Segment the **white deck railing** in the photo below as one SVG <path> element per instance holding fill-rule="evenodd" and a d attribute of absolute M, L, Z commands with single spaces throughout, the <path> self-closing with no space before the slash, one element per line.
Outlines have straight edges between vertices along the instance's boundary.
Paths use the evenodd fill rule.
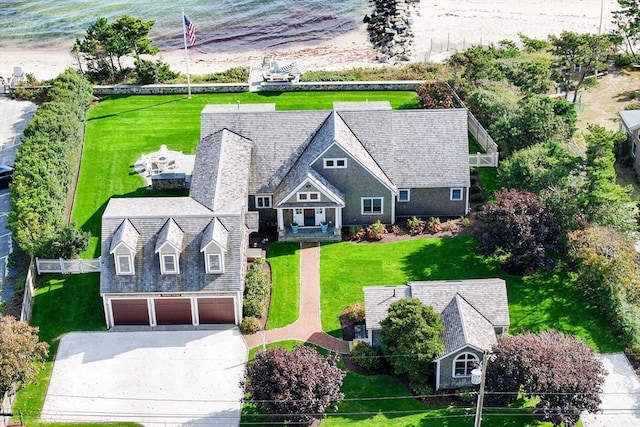
<path fill-rule="evenodd" d="M 52 273 L 73 274 L 91 273 L 100 272 L 100 258 L 96 259 L 77 259 L 73 260 L 55 259 L 42 259 L 36 258 L 36 265 L 38 274 Z"/>

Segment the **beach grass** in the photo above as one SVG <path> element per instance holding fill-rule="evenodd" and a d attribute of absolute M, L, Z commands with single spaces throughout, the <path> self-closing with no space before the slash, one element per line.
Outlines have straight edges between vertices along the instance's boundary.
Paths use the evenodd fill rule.
<path fill-rule="evenodd" d="M 343 336 L 338 318 L 343 309 L 356 301 L 364 301 L 363 286 L 403 285 L 410 281 L 422 280 L 471 279 L 498 277 L 506 281 L 509 304 L 511 331 L 517 333 L 521 328 L 533 332 L 552 329 L 575 335 L 583 339 L 597 352 L 613 352 L 625 350 L 621 340 L 612 331 L 607 319 L 597 307 L 587 302 L 577 284 L 575 275 L 560 267 L 549 273 L 540 272 L 528 277 L 518 277 L 509 275 L 502 270 L 497 259 L 478 255 L 475 251 L 476 242 L 470 235 L 465 234 L 451 238 L 413 238 L 396 242 L 376 244 L 347 242 L 325 244 L 321 245 L 321 305 L 323 330 L 336 337 Z"/>
<path fill-rule="evenodd" d="M 145 182 L 133 169 L 133 165 L 142 154 L 157 151 L 163 143 L 170 149 L 188 154 L 195 153 L 200 134 L 200 113 L 206 104 L 267 103 L 276 103 L 276 110 L 331 109 L 334 101 L 389 101 L 393 108 L 412 108 L 418 105 L 415 92 L 358 91 L 354 92 L 339 92 L 239 93 L 194 95 L 191 99 L 184 95 L 134 96 L 104 96 L 100 102 L 89 109 L 86 127 L 84 150 L 71 219 L 79 226 L 91 234 L 90 244 L 81 256 L 85 258 L 94 258 L 100 255 L 99 242 L 101 218 L 109 199 L 113 197 L 186 196 L 186 191 L 161 192 L 147 190 Z"/>

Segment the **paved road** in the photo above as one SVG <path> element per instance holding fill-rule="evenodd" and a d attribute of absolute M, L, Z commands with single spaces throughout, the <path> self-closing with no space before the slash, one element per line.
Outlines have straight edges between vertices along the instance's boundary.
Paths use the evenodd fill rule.
<path fill-rule="evenodd" d="M 581 419 L 585 427 L 599 427 L 622 426 L 629 427 L 640 426 L 640 382 L 632 367 L 623 353 L 613 353 L 600 355 L 604 366 L 608 373 L 603 389 L 601 409 L 601 413 L 595 414 L 582 414 Z"/>
<path fill-rule="evenodd" d="M 22 133 L 25 128 L 33 116 L 36 109 L 36 105 L 30 102 L 12 100 L 4 96 L 0 96 L 0 164 L 13 166 L 15 159 L 15 152 L 21 141 Z M 12 250 L 12 240 L 11 235 L 6 227 L 7 219 L 7 215 L 9 212 L 9 189 L 0 189 L 0 302 L 9 301 L 13 295 L 13 289 L 9 286 L 4 286 L 5 280 L 7 273 L 7 259 Z"/>

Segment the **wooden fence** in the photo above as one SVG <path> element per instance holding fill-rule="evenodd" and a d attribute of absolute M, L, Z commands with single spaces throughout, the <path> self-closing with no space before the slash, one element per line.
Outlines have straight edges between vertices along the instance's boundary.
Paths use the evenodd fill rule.
<path fill-rule="evenodd" d="M 20 320 L 24 322 L 29 322 L 31 316 L 31 312 L 34 294 L 35 294 L 35 286 L 36 272 L 35 265 L 33 259 L 31 259 L 27 273 L 25 284 L 23 300 Z"/>
<path fill-rule="evenodd" d="M 55 259 L 42 259 L 36 258 L 37 274 L 55 273 L 70 274 L 79 274 L 100 272 L 100 258 L 96 259 L 77 259 L 73 260 Z"/>

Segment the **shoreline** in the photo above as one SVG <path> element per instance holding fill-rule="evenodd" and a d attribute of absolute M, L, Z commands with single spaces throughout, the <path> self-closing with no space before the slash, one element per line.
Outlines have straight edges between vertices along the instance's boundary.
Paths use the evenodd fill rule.
<path fill-rule="evenodd" d="M 423 0 L 410 6 L 412 22 L 411 29 L 414 35 L 411 45 L 411 62 L 441 62 L 456 50 L 463 50 L 480 42 L 484 45 L 506 39 L 518 41 L 518 32 L 530 37 L 546 39 L 548 35 L 567 31 L 596 33 L 612 30 L 611 11 L 618 8 L 617 0 L 529 0 L 525 2 L 515 2 L 511 0 L 495 0 L 489 4 L 482 0 Z M 376 60 L 378 53 L 371 45 L 365 23 L 356 29 L 316 43 L 293 44 L 260 50 L 249 50 L 208 53 L 199 51 L 197 45 L 189 50 L 189 70 L 191 75 L 201 75 L 223 71 L 236 66 L 247 66 L 260 61 L 263 56 L 272 55 L 284 61 L 295 61 L 301 64 L 308 70 L 333 70 L 389 66 Z M 72 41 L 68 47 L 62 46 L 46 48 L 0 48 L 0 76 L 6 78 L 11 76 L 14 66 L 21 67 L 24 73 L 33 73 L 39 81 L 53 78 L 70 66 L 76 69 L 76 64 L 70 53 Z M 168 63 L 173 71 L 186 74 L 184 49 L 162 51 L 154 57 Z"/>

